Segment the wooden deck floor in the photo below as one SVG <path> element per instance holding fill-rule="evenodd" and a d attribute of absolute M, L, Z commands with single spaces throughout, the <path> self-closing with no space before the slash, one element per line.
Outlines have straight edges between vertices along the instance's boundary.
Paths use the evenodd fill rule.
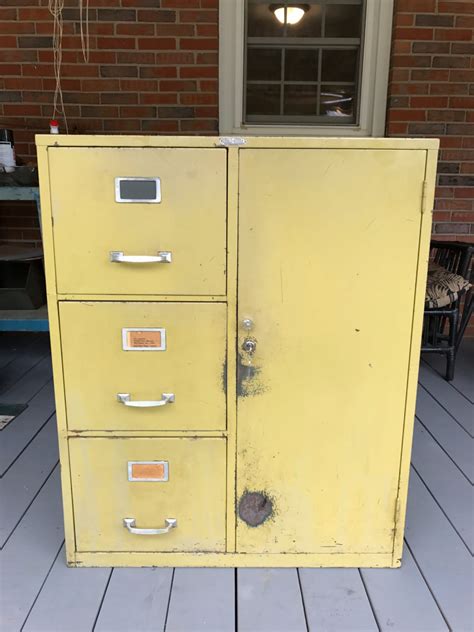
<path fill-rule="evenodd" d="M 465 341 L 459 357 L 456 377 L 452 385 L 445 382 L 436 371 L 443 365 L 436 357 L 421 365 L 404 561 L 400 570 L 318 569 L 66 569 L 64 559 L 58 459 L 48 340 L 44 334 L 0 334 L 0 402 L 28 402 L 28 409 L 0 433 L 1 513 L 0 517 L 1 575 L 0 630 L 7 632 L 139 632 L 165 630 L 169 632 L 231 631 L 268 632 L 379 630 L 401 632 L 472 631 L 473 547 L 473 458 L 472 445 L 474 418 L 474 341 Z"/>

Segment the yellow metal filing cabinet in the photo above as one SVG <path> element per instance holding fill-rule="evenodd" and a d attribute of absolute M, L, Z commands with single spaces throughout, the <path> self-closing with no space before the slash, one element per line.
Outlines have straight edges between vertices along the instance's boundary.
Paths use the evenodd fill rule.
<path fill-rule="evenodd" d="M 51 333 L 60 444 L 68 563 L 73 566 L 184 565 L 235 566 L 399 566 L 401 557 L 437 148 L 436 140 L 372 139 L 99 137 L 38 136 L 38 144 Z"/>

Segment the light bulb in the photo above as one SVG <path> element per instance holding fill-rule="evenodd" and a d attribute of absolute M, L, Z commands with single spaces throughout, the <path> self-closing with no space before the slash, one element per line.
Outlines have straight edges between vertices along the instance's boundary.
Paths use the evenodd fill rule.
<path fill-rule="evenodd" d="M 292 25 L 297 24 L 301 20 L 305 13 L 304 9 L 300 7 L 288 6 L 286 9 L 286 23 Z M 274 10 L 274 16 L 278 19 L 280 23 L 285 24 L 285 7 L 279 7 Z"/>

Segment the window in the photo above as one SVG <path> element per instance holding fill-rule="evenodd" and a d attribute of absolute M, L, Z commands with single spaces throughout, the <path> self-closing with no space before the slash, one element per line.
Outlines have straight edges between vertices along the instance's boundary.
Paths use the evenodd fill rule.
<path fill-rule="evenodd" d="M 224 134 L 241 133 L 246 134 L 383 135 L 386 99 L 392 11 L 392 0 L 313 0 L 303 3 L 286 0 L 279 2 L 264 0 L 220 0 L 220 132 Z"/>

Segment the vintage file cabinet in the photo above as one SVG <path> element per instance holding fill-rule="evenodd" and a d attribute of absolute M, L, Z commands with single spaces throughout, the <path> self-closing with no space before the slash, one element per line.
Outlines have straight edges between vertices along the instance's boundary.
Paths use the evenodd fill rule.
<path fill-rule="evenodd" d="M 38 143 L 49 310 L 59 431 L 68 564 L 73 566 L 196 565 L 222 566 L 399 566 L 401 558 L 437 149 L 437 140 L 379 139 L 234 138 L 38 136 Z"/>

